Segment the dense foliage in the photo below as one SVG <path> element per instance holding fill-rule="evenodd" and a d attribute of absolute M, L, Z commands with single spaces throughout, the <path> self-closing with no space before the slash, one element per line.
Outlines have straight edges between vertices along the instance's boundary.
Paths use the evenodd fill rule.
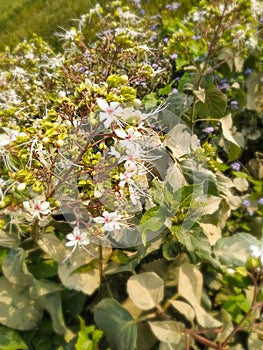
<path fill-rule="evenodd" d="M 160 4 L 157 13 L 148 13 L 141 1 L 131 1 L 130 8 L 119 1 L 110 1 L 105 8 L 98 4 L 76 22 L 77 26 L 57 33 L 63 43 L 60 53 L 54 53 L 48 44 L 38 37 L 22 42 L 13 50 L 6 49 L 0 56 L 0 267 L 0 349 L 156 350 L 181 349 L 259 349 L 263 346 L 262 319 L 263 293 L 263 194 L 262 133 L 263 125 L 262 92 L 262 34 L 263 12 L 259 1 L 189 1 Z"/>

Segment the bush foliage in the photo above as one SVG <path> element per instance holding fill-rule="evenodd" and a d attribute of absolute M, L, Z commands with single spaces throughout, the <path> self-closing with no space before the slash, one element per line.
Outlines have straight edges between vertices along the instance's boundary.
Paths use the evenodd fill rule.
<path fill-rule="evenodd" d="M 263 265 L 262 108 L 262 30 L 263 12 L 259 1 L 189 1 L 179 3 L 161 3 L 150 11 L 141 1 L 130 1 L 129 7 L 121 1 L 113 1 L 104 6 L 98 4 L 75 22 L 76 26 L 61 30 L 57 35 L 63 43 L 58 54 L 38 36 L 20 43 L 12 50 L 6 48 L 0 55 L 1 78 L 0 83 L 0 273 L 0 343 L 2 349 L 156 350 L 181 349 L 258 349 L 262 347 Z"/>

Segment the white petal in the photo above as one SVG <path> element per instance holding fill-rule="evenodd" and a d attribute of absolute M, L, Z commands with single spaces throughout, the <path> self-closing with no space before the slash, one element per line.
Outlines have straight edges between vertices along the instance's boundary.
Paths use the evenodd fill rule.
<path fill-rule="evenodd" d="M 97 98 L 97 103 L 100 109 L 104 111 L 106 111 L 109 107 L 109 106 L 106 100 L 105 100 L 101 98 Z"/>
<path fill-rule="evenodd" d="M 100 217 L 93 218 L 93 220 L 96 224 L 97 223 L 103 224 L 105 222 L 105 218 L 104 218 L 100 216 Z"/>
<path fill-rule="evenodd" d="M 27 211 L 31 211 L 32 208 L 30 206 L 30 202 L 28 201 L 27 201 L 23 202 L 24 209 L 25 208 Z"/>
<path fill-rule="evenodd" d="M 75 240 L 75 237 L 80 235 L 80 231 L 79 227 L 75 226 L 73 231 L 74 237 Z"/>
<path fill-rule="evenodd" d="M 86 232 L 82 232 L 80 236 L 81 241 L 84 241 L 86 239 L 87 235 L 87 233 Z"/>
<path fill-rule="evenodd" d="M 86 239 L 80 242 L 82 243 L 80 244 L 84 245 L 88 245 L 90 242 L 90 240 Z"/>
<path fill-rule="evenodd" d="M 112 101 L 114 102 L 110 102 L 110 108 L 116 110 L 117 113 L 121 111 L 123 110 L 120 108 L 118 108 L 120 104 L 118 103 L 120 102 L 118 102 Z"/>
<path fill-rule="evenodd" d="M 251 247 L 250 245 L 250 249 L 251 255 L 252 257 L 257 258 L 261 255 L 261 253 L 260 249 L 256 246 L 252 245 Z"/>
<path fill-rule="evenodd" d="M 114 131 L 117 136 L 123 139 L 124 139 L 129 135 L 124 131 L 126 130 L 120 129 L 115 129 Z"/>
<path fill-rule="evenodd" d="M 68 234 L 67 233 L 66 238 L 71 241 L 75 241 L 75 234 L 74 236 L 71 232 L 70 234 Z"/>
<path fill-rule="evenodd" d="M 50 206 L 49 202 L 45 201 L 41 203 L 40 206 L 41 211 L 44 210 L 48 209 Z"/>
<path fill-rule="evenodd" d="M 78 244 L 76 241 L 70 241 L 66 243 L 66 246 L 74 246 Z"/>
<path fill-rule="evenodd" d="M 106 120 L 104 122 L 104 126 L 106 129 L 109 128 L 109 127 L 111 124 L 113 120 L 114 119 L 108 116 Z"/>

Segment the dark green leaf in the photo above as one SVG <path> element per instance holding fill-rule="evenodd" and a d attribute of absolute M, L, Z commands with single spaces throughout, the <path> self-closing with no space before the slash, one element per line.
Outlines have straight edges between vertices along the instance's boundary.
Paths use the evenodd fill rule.
<path fill-rule="evenodd" d="M 223 117 L 226 109 L 227 103 L 227 99 L 226 95 L 222 93 L 219 89 L 215 88 L 212 88 L 205 91 L 205 102 L 198 101 L 196 105 L 196 111 L 198 115 L 199 118 L 219 118 Z"/>
<path fill-rule="evenodd" d="M 106 336 L 113 340 L 116 345 L 117 350 L 132 350 L 136 348 L 137 336 L 137 329 L 136 324 L 131 316 L 128 311 L 123 308 L 116 300 L 112 299 L 104 299 L 95 307 L 94 312 L 95 321 L 99 328 L 100 328 L 105 332 Z"/>

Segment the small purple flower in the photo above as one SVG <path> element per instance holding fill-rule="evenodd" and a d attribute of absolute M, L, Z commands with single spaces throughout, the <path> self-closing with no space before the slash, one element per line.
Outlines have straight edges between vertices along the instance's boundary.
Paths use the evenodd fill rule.
<path fill-rule="evenodd" d="M 151 42 L 153 42 L 157 40 L 157 37 L 154 33 L 154 36 L 153 34 L 149 40 Z"/>
<path fill-rule="evenodd" d="M 203 128 L 203 132 L 207 133 L 208 134 L 215 132 L 214 131 L 214 127 L 210 126 L 208 128 L 207 126 L 204 130 Z"/>
<path fill-rule="evenodd" d="M 201 36 L 199 35 L 195 35 L 191 38 L 194 40 L 200 40 L 201 38 Z"/>
<path fill-rule="evenodd" d="M 177 10 L 180 5 L 179 3 L 175 2 L 174 3 L 165 5 L 165 9 L 176 10 Z"/>
<path fill-rule="evenodd" d="M 252 204 L 251 203 L 249 199 L 245 199 L 244 201 L 243 199 L 243 205 L 247 207 L 248 207 Z"/>
<path fill-rule="evenodd" d="M 250 75 L 252 73 L 252 69 L 250 68 L 246 68 L 244 72 L 244 75 Z"/>
<path fill-rule="evenodd" d="M 230 165 L 232 169 L 236 171 L 240 171 L 241 167 L 240 163 L 236 162 L 234 162 Z"/>
<path fill-rule="evenodd" d="M 238 101 L 234 100 L 233 99 L 230 103 L 230 105 L 233 110 L 237 110 L 239 108 L 238 103 Z"/>
<path fill-rule="evenodd" d="M 263 205 L 263 197 L 262 197 L 258 199 L 258 203 L 259 205 Z"/>
<path fill-rule="evenodd" d="M 151 26 L 151 30 L 156 31 L 157 29 L 157 25 L 155 24 Z"/>
<path fill-rule="evenodd" d="M 169 40 L 168 36 L 167 38 L 166 36 L 163 40 L 164 43 L 167 44 Z"/>
<path fill-rule="evenodd" d="M 176 88 L 173 88 L 171 92 L 168 94 L 171 95 L 179 92 L 178 91 Z"/>
<path fill-rule="evenodd" d="M 174 53 L 170 55 L 170 58 L 173 59 L 177 59 L 178 57 L 179 56 L 175 53 Z"/>
<path fill-rule="evenodd" d="M 139 13 L 142 17 L 143 16 L 145 15 L 145 10 L 143 9 L 141 9 Z"/>

